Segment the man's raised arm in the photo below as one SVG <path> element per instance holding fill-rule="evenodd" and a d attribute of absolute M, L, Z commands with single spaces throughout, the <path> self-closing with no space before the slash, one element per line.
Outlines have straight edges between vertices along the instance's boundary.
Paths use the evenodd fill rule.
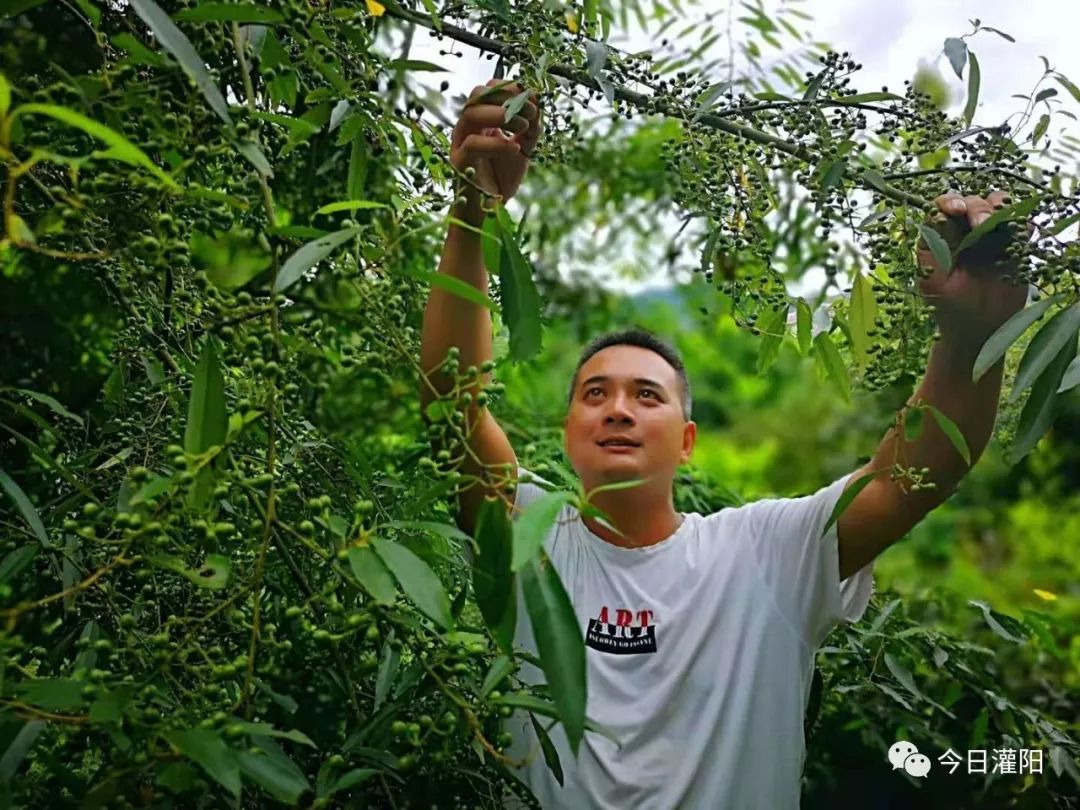
<path fill-rule="evenodd" d="M 936 265 L 928 249 L 920 244 L 919 262 L 935 271 L 920 284 L 923 297 L 934 306 L 941 337 L 932 348 L 924 380 L 908 404 L 920 403 L 937 409 L 962 432 L 973 464 L 987 445 L 995 424 L 1004 364 L 1001 360 L 976 382 L 972 381 L 974 362 L 985 340 L 1026 302 L 1026 286 L 1012 283 L 1004 276 L 1013 269 L 1004 255 L 988 257 L 985 266 L 958 266 L 950 273 Z M 841 581 L 862 568 L 889 545 L 899 539 L 951 494 L 970 467 L 930 412 L 925 414 L 920 431 L 914 441 L 907 441 L 899 428 L 890 429 L 870 462 L 851 479 L 849 486 L 875 470 L 876 477 L 858 494 L 837 521 Z M 961 232 L 977 226 L 1008 200 L 1000 191 L 985 199 L 975 196 L 943 195 L 935 201 L 941 213 L 954 219 Z M 926 477 L 935 487 L 915 490 L 889 478 L 894 463 L 928 472 Z"/>
<path fill-rule="evenodd" d="M 476 403 L 481 386 L 489 381 L 490 373 L 479 369 L 493 359 L 492 323 L 488 309 L 433 285 L 424 311 L 420 362 L 426 378 L 420 378 L 421 409 L 453 388 L 453 377 L 440 369 L 454 346 L 458 352 L 457 363 L 461 372 L 473 365 L 479 371 L 466 389 L 471 395 L 464 423 L 468 437 L 459 473 L 482 478 L 485 467 L 507 465 L 516 477 L 516 457 L 507 437 L 486 408 Z M 540 129 L 539 107 L 529 101 L 509 123 L 503 124 L 503 101 L 522 91 L 520 86 L 495 80 L 474 89 L 455 127 L 451 141 L 451 164 L 466 176 L 457 186 L 457 198 L 450 215 L 474 228 L 483 227 L 482 190 L 505 201 L 519 189 L 528 165 L 528 157 L 537 142 Z M 488 280 L 482 257 L 481 236 L 468 228 L 450 224 L 438 272 L 448 274 L 488 294 Z M 480 505 L 492 489 L 484 485 L 466 484 L 459 496 L 458 526 L 471 534 Z M 502 127 L 515 134 L 506 136 Z"/>

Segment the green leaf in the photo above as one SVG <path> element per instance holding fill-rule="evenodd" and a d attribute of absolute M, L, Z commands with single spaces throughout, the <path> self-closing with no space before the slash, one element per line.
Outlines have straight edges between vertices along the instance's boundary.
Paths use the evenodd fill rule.
<path fill-rule="evenodd" d="M 604 43 L 593 40 L 586 40 L 585 43 L 587 72 L 594 79 L 599 78 L 608 56 L 608 47 Z"/>
<path fill-rule="evenodd" d="M 45 104 L 24 104 L 15 108 L 11 116 L 14 120 L 17 116 L 35 114 L 44 115 L 76 128 L 101 141 L 110 147 L 106 150 L 93 152 L 93 156 L 116 160 L 136 167 L 145 169 L 173 189 L 180 189 L 179 184 L 167 173 L 155 164 L 139 147 L 111 128 L 72 110 L 60 106 Z"/>
<path fill-rule="evenodd" d="M 6 554 L 0 564 L 0 584 L 8 582 L 18 577 L 30 564 L 36 557 L 40 549 L 40 545 L 23 545 Z"/>
<path fill-rule="evenodd" d="M 198 728 L 179 731 L 168 731 L 164 733 L 165 738 L 182 754 L 196 763 L 212 778 L 238 798 L 241 790 L 240 766 L 235 751 L 228 746 L 217 732 L 209 729 Z"/>
<path fill-rule="evenodd" d="M 870 103 L 880 101 L 902 100 L 902 97 L 889 92 L 872 92 L 836 98 L 830 101 L 841 104 L 855 104 Z"/>
<path fill-rule="evenodd" d="M 1080 213 L 1078 213 L 1061 219 L 1052 226 L 1045 230 L 1045 234 L 1052 236 L 1057 235 L 1072 225 L 1080 221 Z"/>
<path fill-rule="evenodd" d="M 20 388 L 0 388 L 0 391 L 11 391 L 28 397 L 44 404 L 57 415 L 75 421 L 81 428 L 84 424 L 83 418 L 71 412 L 52 396 L 32 390 Z"/>
<path fill-rule="evenodd" d="M 473 285 L 456 277 L 443 272 L 425 272 L 407 265 L 400 264 L 391 267 L 395 271 L 427 283 L 432 286 L 441 288 L 452 294 L 492 311 L 496 311 L 497 307 L 493 301 Z"/>
<path fill-rule="evenodd" d="M 845 400 L 850 400 L 850 380 L 847 369 L 836 347 L 828 333 L 822 331 L 814 338 L 813 343 L 816 357 L 821 363 L 829 377 L 833 381 Z"/>
<path fill-rule="evenodd" d="M 545 493 L 521 512 L 514 520 L 513 535 L 513 549 L 511 571 L 518 572 L 530 562 L 542 548 L 544 539 L 564 506 L 573 499 L 573 494 L 561 491 Z"/>
<path fill-rule="evenodd" d="M 958 78 L 963 78 L 963 70 L 968 53 L 967 47 L 963 40 L 951 37 L 944 40 L 944 52 Z"/>
<path fill-rule="evenodd" d="M 1064 87 L 1077 102 L 1080 102 L 1080 88 L 1064 76 L 1060 74 L 1055 74 L 1054 77 L 1056 81 Z"/>
<path fill-rule="evenodd" d="M 357 235 L 361 229 L 357 227 L 343 229 L 307 243 L 300 248 L 290 257 L 279 271 L 273 287 L 273 292 L 281 292 L 287 289 L 305 273 L 317 264 L 328 257 L 334 250 Z"/>
<path fill-rule="evenodd" d="M 12 95 L 11 90 L 11 86 L 4 75 L 0 72 L 0 117 L 6 116 L 10 108 Z"/>
<path fill-rule="evenodd" d="M 530 719 L 533 727 L 541 746 L 545 761 L 559 785 L 563 787 L 564 781 L 564 775 L 558 753 L 548 734 L 533 714 L 530 714 Z"/>
<path fill-rule="evenodd" d="M 964 112 L 965 125 L 970 127 L 973 119 L 979 96 L 981 75 L 978 61 L 975 54 L 972 51 L 969 56 L 968 94 Z"/>
<path fill-rule="evenodd" d="M 869 359 L 870 332 L 874 327 L 876 315 L 876 300 L 869 276 L 860 272 L 856 272 L 852 288 L 850 303 L 850 328 L 853 352 L 860 367 L 864 367 Z"/>
<path fill-rule="evenodd" d="M 46 725 L 45 721 L 37 720 L 32 720 L 25 723 L 14 737 L 0 760 L 0 784 L 8 784 L 14 776 L 25 757 Z"/>
<path fill-rule="evenodd" d="M 898 598 L 890 601 L 878 614 L 868 629 L 868 634 L 873 634 L 879 632 L 884 625 L 891 614 L 901 603 L 902 600 Z"/>
<path fill-rule="evenodd" d="M 811 79 L 802 98 L 802 102 L 809 102 L 814 100 L 817 96 L 828 71 L 823 69 Z"/>
<path fill-rule="evenodd" d="M 942 270 L 948 271 L 952 270 L 953 261 L 948 244 L 938 231 L 927 225 L 921 223 L 918 227 L 921 235 L 931 253 L 934 260 Z"/>
<path fill-rule="evenodd" d="M 231 290 L 240 287 L 270 267 L 273 258 L 250 235 L 235 229 L 212 235 L 194 232 L 190 244 L 191 255 L 205 270 L 210 281 L 218 288 Z"/>
<path fill-rule="evenodd" d="M 409 59 L 400 59 L 387 62 L 385 67 L 390 70 L 421 71 L 432 72 L 446 72 L 447 69 L 437 64 L 428 61 Z"/>
<path fill-rule="evenodd" d="M 543 554 L 531 559 L 521 572 L 525 600 L 544 673 L 572 750 L 576 757 L 584 732 L 587 689 L 586 684 L 586 662 L 584 641 L 574 608 L 555 570 L 547 556 Z"/>
<path fill-rule="evenodd" d="M 500 498 L 485 499 L 478 516 L 475 534 L 479 552 L 472 565 L 472 586 L 480 612 L 499 647 L 507 652 L 511 651 L 516 621 L 515 577 L 510 565 L 514 549 L 514 530 L 505 505 Z"/>
<path fill-rule="evenodd" d="M 515 116 L 519 114 L 532 94 L 532 90 L 524 90 L 504 102 L 504 123 L 508 123 Z"/>
<path fill-rule="evenodd" d="M 392 605 L 396 601 L 397 589 L 393 578 L 383 562 L 371 548 L 364 546 L 353 546 L 348 551 L 348 557 L 351 569 L 358 582 L 378 603 L 385 605 Z"/>
<path fill-rule="evenodd" d="M 337 202 L 326 205 L 320 208 L 316 211 L 316 215 L 334 213 L 342 211 L 366 210 L 390 207 L 383 203 L 367 200 L 352 200 Z"/>
<path fill-rule="evenodd" d="M 336 782 L 328 794 L 329 795 L 354 787 L 381 773 L 381 770 L 370 768 L 357 768 L 349 771 L 342 775 Z"/>
<path fill-rule="evenodd" d="M 226 556 L 219 554 L 209 554 L 200 568 L 187 570 L 183 573 L 193 582 L 201 587 L 217 590 L 227 587 L 229 577 L 231 570 L 231 560 Z"/>
<path fill-rule="evenodd" d="M 998 35 L 1011 43 L 1015 43 L 1015 38 L 1008 34 L 995 28 L 987 26 L 981 26 L 981 30 L 984 30 L 992 32 Z"/>
<path fill-rule="evenodd" d="M 363 132 L 359 130 L 353 138 L 350 150 L 346 191 L 350 198 L 357 199 L 362 197 L 367 172 L 368 152 Z"/>
<path fill-rule="evenodd" d="M 47 532 L 37 510 L 21 488 L 4 470 L 0 469 L 0 484 L 11 498 L 36 537 L 46 548 L 51 547 Z"/>
<path fill-rule="evenodd" d="M 378 668 L 375 687 L 374 707 L 377 711 L 389 694 L 392 686 L 397 677 L 401 658 L 400 648 L 394 645 L 394 632 L 393 629 L 384 644 Z"/>
<path fill-rule="evenodd" d="M 243 23 L 268 24 L 286 21 L 284 16 L 280 12 L 249 3 L 234 4 L 214 3 L 205 3 L 192 8 L 181 11 L 174 16 L 177 21 L 192 22 L 226 21 Z"/>
<path fill-rule="evenodd" d="M 237 751 L 235 755 L 240 771 L 274 798 L 291 806 L 296 804 L 303 793 L 310 789 L 310 784 L 304 774 L 294 764 L 292 768 L 284 767 L 278 760 L 264 753 L 256 754 L 249 751 Z"/>
<path fill-rule="evenodd" d="M 503 253 L 498 264 L 503 318 L 510 331 L 510 351 L 515 360 L 529 360 L 542 349 L 542 334 L 540 316 L 540 298 L 533 279 L 532 267 L 521 251 L 516 239 L 514 224 L 504 206 L 500 205 L 496 208 Z"/>
<path fill-rule="evenodd" d="M 808 304 L 801 298 L 796 300 L 795 304 L 796 308 L 796 325 L 797 339 L 800 351 L 803 356 L 807 355 L 811 349 L 812 333 L 812 314 Z"/>
<path fill-rule="evenodd" d="M 846 159 L 840 159 L 823 164 L 820 186 L 822 190 L 827 190 L 839 184 L 846 173 L 848 166 Z"/>
<path fill-rule="evenodd" d="M 1080 330 L 1080 304 L 1073 305 L 1057 313 L 1041 327 L 1029 344 L 1020 362 L 1010 395 L 1009 402 L 1015 402 L 1023 391 L 1030 387 L 1050 364 L 1068 342 L 1075 343 L 1077 334 Z"/>
<path fill-rule="evenodd" d="M 1038 121 L 1032 132 L 1031 141 L 1033 147 L 1037 145 L 1040 139 L 1046 131 L 1050 122 L 1050 114 L 1043 114 Z"/>
<path fill-rule="evenodd" d="M 67 678 L 43 678 L 21 682 L 14 686 L 24 702 L 48 710 L 60 710 L 73 709 L 83 706 L 86 700 L 81 692 L 87 683 L 83 681 Z"/>
<path fill-rule="evenodd" d="M 480 699 L 485 699 L 498 685 L 502 680 L 514 670 L 514 663 L 513 659 L 506 655 L 500 655 L 493 662 L 484 680 L 479 693 Z"/>
<path fill-rule="evenodd" d="M 1030 197 L 1025 200 L 1014 205 L 997 210 L 986 220 L 968 232 L 954 250 L 953 255 L 957 255 L 1003 223 L 1017 219 L 1025 218 L 1033 211 L 1039 200 L 1037 197 Z"/>
<path fill-rule="evenodd" d="M 877 170 L 871 169 L 866 169 L 861 173 L 861 178 L 864 183 L 874 189 L 887 194 L 889 188 L 883 177 Z"/>
<path fill-rule="evenodd" d="M 1054 408 L 1057 398 L 1057 391 L 1066 369 L 1076 355 L 1076 342 L 1072 341 L 1065 343 L 1058 354 L 1036 381 L 1020 415 L 1011 452 L 1014 462 L 1018 461 L 1034 448 L 1040 438 L 1050 427 L 1053 421 Z"/>
<path fill-rule="evenodd" d="M 375 537 L 372 541 L 375 551 L 395 577 L 410 600 L 426 615 L 445 629 L 452 629 L 454 622 L 450 609 L 450 602 L 443 586 L 438 577 L 426 563 L 404 546 L 384 537 Z"/>
<path fill-rule="evenodd" d="M 228 125 L 232 126 L 227 103 L 211 77 L 204 62 L 186 36 L 169 18 L 167 14 L 152 0 L 130 0 L 130 5 L 150 28 L 162 46 L 174 56 L 188 75 L 193 79 L 216 114 Z"/>
<path fill-rule="evenodd" d="M 904 437 L 906 442 L 913 442 L 917 441 L 922 432 L 924 414 L 922 407 L 910 407 L 905 411 L 904 418 Z"/>
<path fill-rule="evenodd" d="M 1064 373 L 1061 383 L 1057 389 L 1057 393 L 1061 393 L 1070 390 L 1080 384 L 1080 358 L 1076 358 L 1069 364 Z"/>
<path fill-rule="evenodd" d="M 204 342 L 196 370 L 189 403 L 184 438 L 184 450 L 191 454 L 202 454 L 212 447 L 223 445 L 227 436 L 228 420 L 226 409 L 225 384 L 214 341 L 208 337 Z"/>
<path fill-rule="evenodd" d="M 924 699 L 924 696 L 917 687 L 911 673 L 904 665 L 888 652 L 884 654 L 885 664 L 894 677 L 914 696 L 920 699 Z"/>
<path fill-rule="evenodd" d="M 971 466 L 971 456 L 969 447 L 963 434 L 956 424 L 937 408 L 927 403 L 924 407 L 929 410 L 935 421 L 968 466 Z"/>
<path fill-rule="evenodd" d="M 264 154 L 258 144 L 252 141 L 246 140 L 236 144 L 237 151 L 246 158 L 257 171 L 264 177 L 272 178 L 274 175 L 272 167 L 269 161 Z"/>
<path fill-rule="evenodd" d="M 837 501 L 823 530 L 822 535 L 827 534 L 829 530 L 838 520 L 843 513 L 859 494 L 864 489 L 875 479 L 877 473 L 872 471 L 864 474 L 853 481 L 849 480 Z"/>
<path fill-rule="evenodd" d="M 980 600 L 969 600 L 968 604 L 978 608 L 982 611 L 986 622 L 993 632 L 1001 637 L 1014 643 L 1023 643 L 1024 639 L 1016 636 L 1012 633 L 1004 626 L 1003 622 L 1009 618 L 993 610 L 989 604 Z"/>
<path fill-rule="evenodd" d="M 1042 317 L 1050 306 L 1060 299 L 1057 295 L 1041 300 L 1015 313 L 991 335 L 981 348 L 973 366 L 973 381 L 977 381 L 993 366 L 1002 359 L 1010 346 L 1036 321 Z"/>
<path fill-rule="evenodd" d="M 43 4 L 47 0 L 11 0 L 0 7 L 0 19 L 13 17 Z"/>

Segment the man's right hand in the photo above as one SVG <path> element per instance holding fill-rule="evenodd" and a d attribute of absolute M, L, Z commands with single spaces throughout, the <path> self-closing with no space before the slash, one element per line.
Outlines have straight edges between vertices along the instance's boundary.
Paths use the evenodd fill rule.
<path fill-rule="evenodd" d="M 454 129 L 451 140 L 450 161 L 460 171 L 472 166 L 476 170 L 472 181 L 489 195 L 507 200 L 515 194 L 523 181 L 532 152 L 538 140 L 541 128 L 540 109 L 534 97 L 525 103 L 519 114 L 504 124 L 504 102 L 522 92 L 523 88 L 516 83 L 493 79 L 485 85 L 474 88 Z M 471 209 L 479 203 L 479 195 L 475 188 L 463 182 L 458 190 L 468 198 Z M 514 134 L 505 134 L 504 129 Z"/>

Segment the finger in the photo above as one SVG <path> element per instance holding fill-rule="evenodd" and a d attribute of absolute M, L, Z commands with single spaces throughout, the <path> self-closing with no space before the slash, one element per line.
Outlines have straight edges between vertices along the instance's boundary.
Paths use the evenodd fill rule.
<path fill-rule="evenodd" d="M 519 153 L 520 147 L 515 141 L 499 136 L 477 134 L 473 133 L 466 137 L 459 148 L 459 152 L 468 158 L 485 157 Z"/>
<path fill-rule="evenodd" d="M 515 130 L 509 126 L 509 122 L 505 122 L 505 109 L 497 105 L 484 104 L 468 108 L 460 115 L 460 133 L 469 134 L 490 127 L 499 127 L 509 129 L 513 131 L 524 131 L 528 126 L 528 122 L 521 116 L 515 116 L 520 122 Z"/>
<path fill-rule="evenodd" d="M 1007 191 L 995 190 L 988 195 L 986 199 L 991 206 L 996 210 L 1011 204 L 1012 200 Z"/>
<path fill-rule="evenodd" d="M 934 199 L 935 204 L 941 212 L 949 216 L 957 216 L 966 213 L 966 204 L 964 198 L 958 194 L 950 192 L 939 196 Z"/>
<path fill-rule="evenodd" d="M 991 204 L 985 199 L 978 196 L 973 195 L 963 198 L 966 205 L 967 218 L 971 227 L 976 227 L 990 217 L 993 212 Z"/>
<path fill-rule="evenodd" d="M 541 101 L 539 97 L 536 97 L 536 104 L 532 105 L 535 110 L 535 117 L 529 118 L 529 128 L 524 132 L 516 135 L 515 139 L 521 144 L 523 152 L 528 155 L 532 153 L 539 139 L 539 136 L 543 126 Z M 526 104 L 527 108 L 531 104 Z"/>

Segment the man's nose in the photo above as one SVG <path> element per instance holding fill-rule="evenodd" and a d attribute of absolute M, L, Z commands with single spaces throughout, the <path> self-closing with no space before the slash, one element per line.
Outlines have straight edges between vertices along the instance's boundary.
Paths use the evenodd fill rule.
<path fill-rule="evenodd" d="M 633 414 L 627 405 L 624 397 L 616 397 L 611 400 L 611 405 L 608 411 L 605 415 L 605 422 L 621 421 L 624 422 L 633 422 Z"/>

